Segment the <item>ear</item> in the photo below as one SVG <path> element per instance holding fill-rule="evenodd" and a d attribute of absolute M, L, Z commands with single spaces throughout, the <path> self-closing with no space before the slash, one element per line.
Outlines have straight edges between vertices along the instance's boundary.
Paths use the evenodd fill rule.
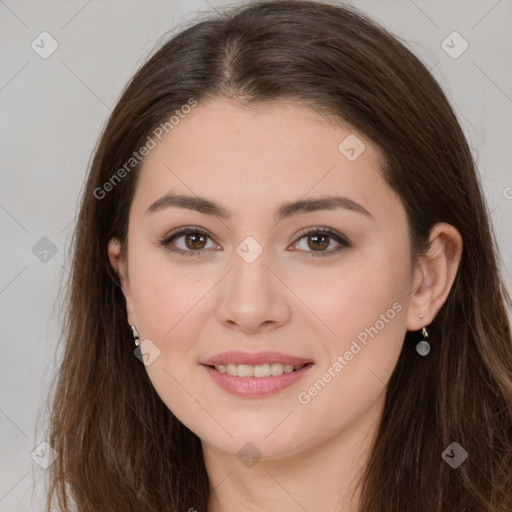
<path fill-rule="evenodd" d="M 121 244 L 117 238 L 112 238 L 108 244 L 108 256 L 112 267 L 120 279 L 122 290 L 125 298 L 127 314 L 127 318 L 129 325 L 137 326 L 137 320 L 133 303 L 127 269 L 127 263 L 121 254 Z"/>
<path fill-rule="evenodd" d="M 431 230 L 429 239 L 430 245 L 426 254 L 420 257 L 414 269 L 413 286 L 411 292 L 411 300 L 407 315 L 406 325 L 408 330 L 414 331 L 422 329 L 422 320 L 419 315 L 423 313 L 423 326 L 431 323 L 445 302 L 455 279 L 461 259 L 463 243 L 462 238 L 458 230 L 449 224 L 443 222 L 434 225 Z"/>

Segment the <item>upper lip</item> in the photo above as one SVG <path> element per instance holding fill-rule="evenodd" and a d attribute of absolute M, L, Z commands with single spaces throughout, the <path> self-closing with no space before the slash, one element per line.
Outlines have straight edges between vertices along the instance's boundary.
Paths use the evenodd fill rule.
<path fill-rule="evenodd" d="M 279 363 L 285 365 L 290 365 L 297 366 L 313 362 L 308 359 L 292 356 L 287 354 L 270 351 L 265 351 L 254 353 L 239 351 L 228 351 L 217 354 L 201 364 L 212 366 L 218 365 L 237 364 L 258 365 L 266 363 Z"/>

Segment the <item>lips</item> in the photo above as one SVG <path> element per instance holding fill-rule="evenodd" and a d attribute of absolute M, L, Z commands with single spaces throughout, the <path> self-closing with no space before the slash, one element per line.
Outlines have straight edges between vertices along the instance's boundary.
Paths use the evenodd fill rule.
<path fill-rule="evenodd" d="M 251 365 L 255 366 L 267 363 L 279 363 L 283 365 L 299 366 L 314 362 L 312 360 L 298 357 L 282 353 L 270 351 L 265 351 L 254 353 L 239 351 L 229 351 L 218 354 L 203 362 L 202 364 L 206 366 L 213 366 L 233 364 L 238 365 Z"/>
<path fill-rule="evenodd" d="M 276 394 L 282 390 L 292 386 L 305 377 L 314 367 L 313 363 L 309 363 L 296 370 L 276 376 L 261 377 L 247 376 L 243 377 L 230 375 L 226 373 L 222 373 L 211 366 L 207 365 L 201 365 L 214 382 L 223 390 L 235 396 L 246 398 L 264 398 Z"/>

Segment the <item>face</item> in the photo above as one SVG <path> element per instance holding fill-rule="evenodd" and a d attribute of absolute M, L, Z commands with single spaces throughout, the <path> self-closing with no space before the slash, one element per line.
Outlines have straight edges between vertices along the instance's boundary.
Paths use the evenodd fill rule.
<path fill-rule="evenodd" d="M 121 262 L 129 323 L 136 326 L 149 354 L 147 373 L 159 396 L 179 420 L 200 437 L 205 444 L 225 453 L 235 454 L 250 441 L 264 457 L 277 458 L 298 454 L 349 432 L 381 411 L 386 386 L 397 361 L 405 333 L 412 277 L 407 221 L 404 207 L 381 176 L 379 152 L 365 136 L 346 126 L 330 124 L 312 110 L 287 102 L 250 110 L 224 99 L 197 105 L 146 157 L 130 210 L 127 261 Z M 186 196 L 190 201 L 176 202 L 170 195 Z M 117 249 L 112 242 L 110 249 L 112 262 Z M 237 350 L 232 357 L 221 354 Z"/>

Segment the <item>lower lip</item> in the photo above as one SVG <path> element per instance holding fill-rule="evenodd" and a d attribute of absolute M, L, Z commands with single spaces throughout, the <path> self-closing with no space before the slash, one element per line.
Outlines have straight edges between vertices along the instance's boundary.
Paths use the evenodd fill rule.
<path fill-rule="evenodd" d="M 203 365 L 212 378 L 221 388 L 230 393 L 239 396 L 254 398 L 264 397 L 275 393 L 295 383 L 305 376 L 314 365 L 310 363 L 297 370 L 290 373 L 284 373 L 279 376 L 263 377 L 259 378 L 253 377 L 240 377 L 232 376 L 226 373 L 222 373 L 209 366 Z"/>

